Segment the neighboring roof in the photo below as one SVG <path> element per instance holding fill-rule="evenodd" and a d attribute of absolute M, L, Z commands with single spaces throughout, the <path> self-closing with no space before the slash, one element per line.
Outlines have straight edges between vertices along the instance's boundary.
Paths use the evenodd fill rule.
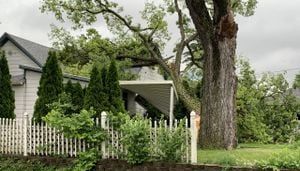
<path fill-rule="evenodd" d="M 50 48 L 40 44 L 24 39 L 8 33 L 5 33 L 1 36 L 0 41 L 0 47 L 1 47 L 9 40 L 33 61 L 40 67 L 42 67 L 45 63 L 47 59 Z"/>
<path fill-rule="evenodd" d="M 19 86 L 24 84 L 25 82 L 24 75 L 23 74 L 21 75 L 12 76 L 11 78 L 11 82 L 13 86 Z"/>
<path fill-rule="evenodd" d="M 171 95 L 170 87 L 174 87 L 173 82 L 174 81 L 166 80 L 161 80 L 157 81 L 149 80 L 150 81 L 142 80 L 136 80 L 132 81 L 119 81 L 121 88 L 124 89 L 129 90 L 136 93 L 140 95 L 165 114 L 169 114 L 170 108 L 170 93 Z M 89 82 L 89 78 L 85 77 L 83 77 L 67 74 L 63 74 L 64 78 L 66 78 L 85 82 Z M 40 68 L 21 65 L 20 64 L 20 68 L 26 70 L 42 73 L 42 69 Z M 176 95 L 174 99 L 174 100 L 178 99 L 178 97 L 175 89 L 173 89 L 174 94 Z"/>

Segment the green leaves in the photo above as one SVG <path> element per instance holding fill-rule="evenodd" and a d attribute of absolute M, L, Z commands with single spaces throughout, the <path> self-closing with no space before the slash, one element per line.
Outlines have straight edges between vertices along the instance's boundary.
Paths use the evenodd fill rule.
<path fill-rule="evenodd" d="M 123 134 L 121 141 L 127 151 L 127 154 L 125 155 L 125 159 L 128 163 L 133 164 L 140 164 L 146 161 L 150 158 L 150 139 L 149 135 L 150 131 L 150 128 L 148 120 L 144 120 L 140 118 L 136 117 L 137 118 L 129 119 L 126 122 L 126 123 L 121 126 L 121 130 Z"/>
<path fill-rule="evenodd" d="M 79 170 L 77 171 L 86 170 L 90 170 L 101 157 L 101 150 L 98 148 L 104 140 L 106 140 L 107 136 L 106 132 L 99 126 L 101 125 L 96 125 L 95 120 L 94 122 L 95 111 L 91 110 L 87 111 L 88 110 L 81 110 L 80 113 L 75 114 L 67 116 L 61 111 L 63 111 L 62 106 L 64 106 L 67 104 L 57 105 L 47 116 L 43 118 L 50 126 L 55 128 L 61 132 L 68 138 L 75 138 L 79 140 L 83 140 L 89 144 L 93 144 L 93 148 L 88 148 L 86 152 L 79 153 L 79 158 L 77 158 L 75 162 L 76 164 L 73 170 Z"/>
<path fill-rule="evenodd" d="M 268 74 L 264 74 L 260 80 L 256 79 L 254 70 L 251 69 L 248 61 L 240 61 L 241 66 L 240 71 L 238 90 L 237 94 L 238 136 L 240 142 L 249 142 L 253 141 L 264 142 L 272 142 L 279 143 L 290 142 L 295 140 L 296 117 L 296 113 L 300 110 L 300 103 L 293 95 L 289 87 L 288 83 L 285 79 L 283 74 L 274 75 Z"/>
<path fill-rule="evenodd" d="M 177 162 L 181 161 L 186 149 L 186 142 L 187 134 L 184 123 L 185 119 L 182 120 L 182 121 L 176 129 L 172 129 L 161 127 L 159 128 L 157 136 L 157 145 L 153 148 L 159 149 L 157 152 L 157 156 L 160 160 L 164 161 L 173 162 Z"/>

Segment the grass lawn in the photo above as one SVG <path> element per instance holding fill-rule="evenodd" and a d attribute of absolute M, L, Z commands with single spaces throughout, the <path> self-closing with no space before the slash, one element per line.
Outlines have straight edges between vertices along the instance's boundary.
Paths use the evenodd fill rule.
<path fill-rule="evenodd" d="M 238 148 L 234 150 L 229 151 L 223 150 L 198 150 L 198 163 L 207 164 L 211 164 L 232 165 L 244 165 L 249 166 L 254 165 L 255 161 L 258 161 L 265 160 L 273 155 L 272 154 L 281 152 L 285 150 L 288 150 L 293 151 L 293 149 L 289 149 L 288 146 L 290 145 L 266 144 L 268 145 L 260 144 L 240 144 Z"/>

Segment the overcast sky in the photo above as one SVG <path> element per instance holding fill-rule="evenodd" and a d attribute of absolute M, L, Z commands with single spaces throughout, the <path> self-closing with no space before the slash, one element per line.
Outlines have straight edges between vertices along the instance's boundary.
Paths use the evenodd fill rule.
<path fill-rule="evenodd" d="M 249 59 L 252 66 L 256 71 L 258 75 L 264 71 L 281 72 L 287 69 L 287 77 L 290 83 L 294 78 L 295 74 L 300 72 L 300 15 L 299 10 L 300 4 L 300 0 L 293 0 L 285 3 L 281 0 L 259 0 L 255 15 L 247 18 L 243 17 L 237 17 L 237 21 L 239 25 L 237 53 Z M 40 4 L 40 0 L 0 0 L 0 34 L 7 32 L 45 45 L 50 46 L 51 42 L 48 37 L 48 33 L 50 33 L 50 24 L 54 24 L 70 28 L 71 23 L 66 23 L 62 24 L 57 22 L 54 18 L 52 14 L 42 14 L 39 9 Z M 138 10 L 143 8 L 144 0 L 118 0 L 123 4 L 125 9 L 133 15 L 139 15 Z M 103 36 L 110 36 L 110 33 L 105 29 L 105 25 L 101 22 L 94 25 L 100 32 Z"/>

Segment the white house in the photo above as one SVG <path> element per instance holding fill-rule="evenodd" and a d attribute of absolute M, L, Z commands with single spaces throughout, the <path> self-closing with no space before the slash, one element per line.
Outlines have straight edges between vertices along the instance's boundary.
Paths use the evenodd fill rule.
<path fill-rule="evenodd" d="M 15 94 L 15 113 L 17 118 L 22 117 L 24 112 L 28 112 L 30 116 L 32 116 L 35 102 L 37 98 L 37 92 L 41 75 L 42 67 L 45 63 L 48 56 L 48 52 L 50 48 L 16 36 L 4 32 L 0 39 L 0 48 L 6 52 L 6 57 L 8 62 L 10 73 L 12 76 L 12 83 Z M 140 67 L 131 70 L 139 75 L 139 80 L 131 81 L 120 81 L 121 86 L 127 110 L 132 113 L 144 113 L 144 108 L 134 101 L 138 93 L 163 113 L 170 116 L 171 120 L 173 117 L 173 111 L 174 101 L 176 100 L 177 96 L 176 92 L 173 87 L 173 82 L 164 80 L 162 76 L 156 70 L 149 67 Z M 64 81 L 70 80 L 73 82 L 79 82 L 82 86 L 86 86 L 89 80 L 88 78 L 65 74 L 64 75 Z"/>

